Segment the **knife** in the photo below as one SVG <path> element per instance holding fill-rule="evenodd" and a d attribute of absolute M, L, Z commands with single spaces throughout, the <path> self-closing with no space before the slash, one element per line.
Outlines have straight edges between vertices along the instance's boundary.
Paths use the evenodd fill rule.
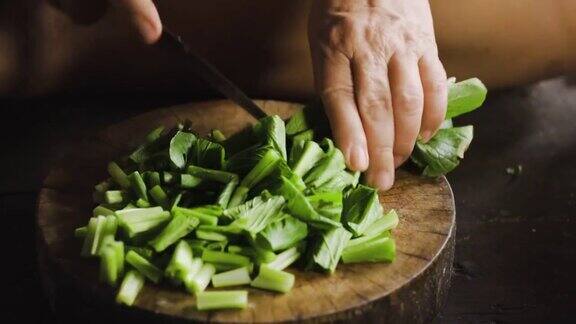
<path fill-rule="evenodd" d="M 180 37 L 164 27 L 162 34 L 156 45 L 163 49 L 182 53 L 186 60 L 187 65 L 206 82 L 223 95 L 230 100 L 234 102 L 244 109 L 254 117 L 260 119 L 269 115 L 251 99 L 237 86 L 220 72 L 210 63 L 198 54 L 193 51 Z"/>

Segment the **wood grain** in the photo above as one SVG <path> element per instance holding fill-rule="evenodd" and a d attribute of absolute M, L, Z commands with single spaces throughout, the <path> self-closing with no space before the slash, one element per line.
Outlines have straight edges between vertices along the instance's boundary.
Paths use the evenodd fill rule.
<path fill-rule="evenodd" d="M 296 285 L 290 293 L 284 295 L 249 289 L 249 307 L 240 311 L 197 312 L 194 297 L 167 285 L 148 284 L 137 300 L 134 308 L 128 309 L 112 304 L 114 291 L 98 283 L 96 262 L 79 258 L 80 243 L 73 238 L 73 229 L 86 223 L 91 214 L 91 192 L 93 185 L 104 177 L 106 163 L 136 145 L 150 129 L 161 124 L 170 126 L 184 119 L 190 119 L 199 133 L 204 134 L 215 128 L 221 129 L 226 135 L 234 134 L 256 121 L 240 108 L 227 101 L 211 101 L 166 108 L 153 111 L 114 125 L 86 139 L 69 143 L 66 157 L 54 165 L 44 182 L 38 201 L 37 215 L 41 264 L 44 269 L 45 284 L 56 310 L 66 307 L 67 311 L 61 314 L 62 318 L 82 317 L 92 319 L 106 317 L 116 321 L 123 317 L 135 316 L 140 319 L 188 320 L 218 322 L 283 322 L 306 321 L 312 322 L 358 320 L 369 322 L 423 322 L 432 318 L 443 303 L 449 283 L 454 252 L 455 217 L 453 196 L 447 179 L 429 180 L 404 170 L 398 170 L 396 185 L 380 197 L 384 208 L 396 208 L 402 218 L 395 234 L 398 252 L 396 260 L 392 263 L 340 265 L 334 275 L 289 270 L 297 276 Z M 259 101 L 266 111 L 287 118 L 301 105 L 274 101 Z"/>

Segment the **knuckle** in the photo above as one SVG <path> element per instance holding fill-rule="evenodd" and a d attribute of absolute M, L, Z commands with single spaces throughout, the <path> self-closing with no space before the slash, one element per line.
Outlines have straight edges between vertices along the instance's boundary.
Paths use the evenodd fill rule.
<path fill-rule="evenodd" d="M 388 159 L 392 158 L 393 154 L 393 150 L 392 146 L 384 145 L 378 145 L 376 146 L 371 148 L 370 151 L 371 158 L 376 159 Z"/>
<path fill-rule="evenodd" d="M 394 105 L 397 109 L 401 109 L 403 113 L 410 115 L 417 115 L 421 112 L 423 104 L 423 96 L 422 92 L 414 89 L 404 89 L 399 91 L 397 95 L 394 99 L 395 100 Z"/>
<path fill-rule="evenodd" d="M 325 21 L 324 26 L 321 30 L 318 36 L 329 48 L 337 49 L 343 52 L 348 52 L 351 46 L 357 38 L 356 36 L 358 29 L 357 22 L 353 19 L 346 15 L 337 14 L 332 16 Z"/>
<path fill-rule="evenodd" d="M 321 99 L 325 101 L 336 100 L 341 97 L 344 96 L 353 96 L 353 90 L 351 86 L 334 86 L 330 87 L 327 87 L 321 90 L 319 94 Z"/>
<path fill-rule="evenodd" d="M 386 96 L 382 96 L 382 97 L 365 100 L 359 102 L 358 107 L 363 120 L 372 123 L 380 123 L 385 121 L 389 119 L 389 115 L 391 104 L 390 98 Z"/>

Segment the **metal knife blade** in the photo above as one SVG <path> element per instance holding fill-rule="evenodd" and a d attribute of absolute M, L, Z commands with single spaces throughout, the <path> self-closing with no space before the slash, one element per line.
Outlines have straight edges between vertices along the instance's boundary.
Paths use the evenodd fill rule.
<path fill-rule="evenodd" d="M 214 66 L 192 50 L 182 39 L 181 37 L 173 33 L 164 27 L 161 37 L 157 43 L 157 46 L 164 49 L 174 51 L 178 51 L 185 55 L 187 64 L 196 73 L 205 81 L 227 98 L 239 105 L 256 118 L 262 118 L 269 115 L 251 99 L 237 86 L 220 72 Z"/>

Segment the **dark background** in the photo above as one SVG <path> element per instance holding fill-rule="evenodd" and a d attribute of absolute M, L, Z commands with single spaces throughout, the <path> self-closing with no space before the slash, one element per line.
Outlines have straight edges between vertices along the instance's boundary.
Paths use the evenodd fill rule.
<path fill-rule="evenodd" d="M 474 123 L 475 139 L 461 167 L 448 176 L 455 194 L 457 210 L 457 240 L 453 282 L 446 307 L 437 319 L 437 323 L 571 323 L 576 302 L 576 177 L 576 85 L 565 79 L 556 79 L 525 87 L 491 92 L 484 108 L 458 120 L 458 124 Z M 58 143 L 67 138 L 81 136 L 147 110 L 191 100 L 186 94 L 153 94 L 129 93 L 110 95 L 95 94 L 71 95 L 64 94 L 30 99 L 0 99 L 1 118 L 0 137 L 0 205 L 1 235 L 4 239 L 2 258 L 4 307 L 3 322 L 53 322 L 55 318 L 42 291 L 40 277 L 36 267 L 35 206 L 37 194 L 43 177 L 51 162 L 61 156 Z M 506 168 L 522 165 L 522 174 L 515 176 L 507 174 Z"/>

